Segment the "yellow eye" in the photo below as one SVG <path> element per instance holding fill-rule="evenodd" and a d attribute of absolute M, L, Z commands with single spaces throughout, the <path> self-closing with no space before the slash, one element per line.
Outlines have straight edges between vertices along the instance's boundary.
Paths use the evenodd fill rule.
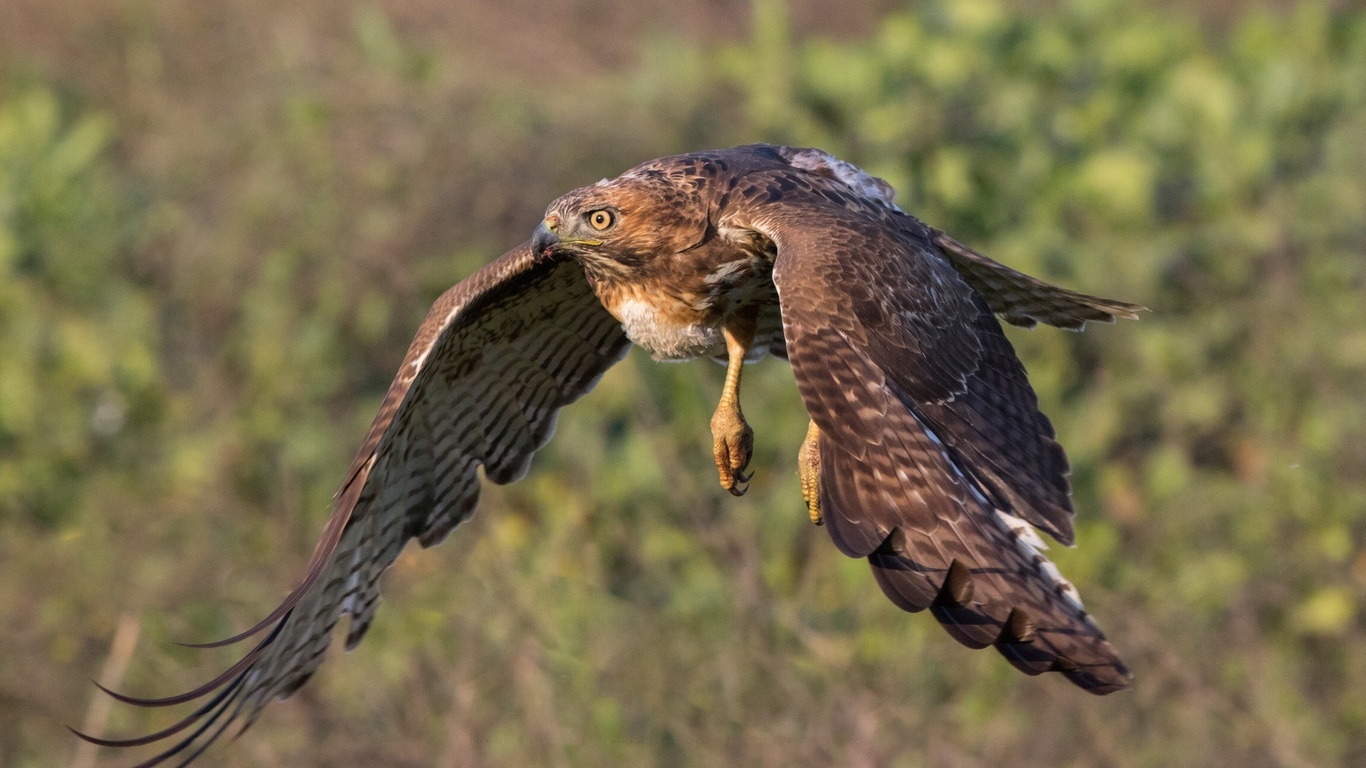
<path fill-rule="evenodd" d="M 607 210 L 597 210 L 588 214 L 588 219 L 590 224 L 594 229 L 599 231 L 606 230 L 614 224 L 615 219 L 613 214 Z"/>

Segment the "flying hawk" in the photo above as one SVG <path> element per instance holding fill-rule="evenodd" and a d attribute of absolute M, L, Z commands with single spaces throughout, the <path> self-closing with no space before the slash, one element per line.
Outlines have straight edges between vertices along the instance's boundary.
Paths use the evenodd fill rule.
<path fill-rule="evenodd" d="M 301 582 L 261 623 L 210 648 L 265 635 L 242 659 L 216 678 L 184 694 L 154 700 L 109 693 L 131 705 L 168 706 L 209 698 L 177 725 L 138 739 L 83 738 L 104 746 L 132 746 L 178 738 L 144 765 L 195 758 L 235 720 L 249 726 L 271 700 L 291 694 L 317 670 L 339 618 L 349 615 L 348 649 L 361 639 L 375 614 L 380 576 L 412 537 L 431 547 L 472 515 L 479 494 L 478 465 L 494 484 L 517 480 L 553 430 L 557 410 L 579 398 L 635 343 L 661 359 L 717 358 L 727 363 L 725 383 L 711 426 L 721 486 L 737 496 L 744 492 L 754 435 L 739 409 L 741 366 L 770 354 L 789 360 L 811 423 L 796 463 L 807 511 L 845 555 L 868 559 L 878 585 L 897 606 L 912 612 L 929 609 L 955 639 L 973 648 L 991 646 L 1028 675 L 1057 671 L 1092 694 L 1124 688 L 1132 676 L 1080 603 L 1076 590 L 1045 557 L 1037 528 L 1068 545 L 1074 537 L 1066 458 L 996 317 L 1017 325 L 1081 329 L 1085 322 L 1133 318 L 1142 307 L 1059 289 L 997 263 L 898 209 L 891 185 L 820 150 L 754 145 L 654 160 L 555 200 L 531 238 L 442 294 L 421 325 L 335 499 L 335 507 Z"/>

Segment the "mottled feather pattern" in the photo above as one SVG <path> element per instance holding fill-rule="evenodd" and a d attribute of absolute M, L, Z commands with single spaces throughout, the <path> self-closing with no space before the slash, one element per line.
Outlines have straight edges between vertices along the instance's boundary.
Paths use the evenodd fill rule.
<path fill-rule="evenodd" d="M 1081 330 L 1087 321 L 1114 322 L 1116 318 L 1138 319 L 1137 313 L 1147 309 L 1143 306 L 1089 295 L 1054 286 L 1005 266 L 979 253 L 937 229 L 931 229 L 935 243 L 958 271 L 988 303 L 992 311 L 1011 324 L 1031 329 L 1039 323 L 1070 330 Z M 903 213 L 895 203 L 895 189 L 885 181 L 869 174 L 856 166 L 819 149 L 778 147 L 779 154 L 794 166 L 837 181 L 864 200 Z"/>
<path fill-rule="evenodd" d="M 1065 544 L 1074 543 L 1073 510 L 1070 500 L 1069 465 L 1048 418 L 1039 411 L 1037 398 L 1028 384 L 1024 369 L 991 314 L 978 297 L 974 313 L 965 317 L 981 344 L 977 363 L 966 379 L 964 389 L 950 402 L 918 401 L 909 396 L 905 405 L 953 446 L 971 475 L 998 507 L 1010 510 Z"/>
<path fill-rule="evenodd" d="M 822 431 L 821 500 L 831 538 L 846 555 L 868 558 L 877 582 L 898 606 L 909 611 L 931 610 L 954 638 L 971 647 L 994 646 L 1018 667 L 1032 674 L 1056 669 L 1087 689 L 1101 694 L 1127 685 L 1128 672 L 1104 636 L 1070 598 L 1067 584 L 1056 579 L 1047 562 L 996 514 L 987 499 L 958 467 L 944 443 L 909 411 L 891 389 L 884 389 L 879 403 L 874 389 L 864 387 L 853 411 L 845 411 L 845 420 L 857 413 L 860 428 L 876 435 L 856 446 L 863 456 L 857 457 L 833 434 Z M 955 562 L 963 564 L 972 581 L 971 599 L 961 606 L 941 599 L 947 575 Z M 1014 643 L 1004 630 L 1013 609 L 1027 614 L 1036 632 L 1031 644 Z M 845 367 L 878 379 L 873 363 L 852 347 L 830 350 Z M 828 392 L 817 361 L 813 381 L 799 385 L 805 400 L 839 402 L 838 393 Z M 794 343 L 792 362 L 801 382 L 806 380 L 805 344 Z"/>
<path fill-rule="evenodd" d="M 832 206 L 791 200 L 744 214 L 779 246 L 775 277 L 781 296 L 790 361 L 808 411 L 821 430 L 821 501 L 831 538 L 847 555 L 869 557 L 879 584 L 896 603 L 910 611 L 929 607 L 955 638 L 972 647 L 995 645 L 1025 672 L 1057 669 L 1095 693 L 1126 686 L 1129 673 L 1098 629 L 1071 601 L 1066 584 L 1035 547 L 1026 547 L 997 509 L 1022 518 L 1070 543 L 1072 528 L 1065 456 L 990 308 L 933 245 L 928 228 L 888 207 L 821 194 Z M 961 606 L 942 599 L 954 562 L 960 563 L 973 598 Z M 1019 649 L 1006 630 L 1013 611 L 1034 629 L 1028 651 Z M 750 196 L 767 201 L 760 176 Z"/>
<path fill-rule="evenodd" d="M 480 492 L 475 467 L 482 463 L 489 481 L 508 484 L 524 475 L 533 454 L 549 439 L 559 409 L 581 396 L 628 347 L 618 325 L 597 304 L 577 264 L 562 262 L 544 267 L 530 286 L 488 302 L 460 336 L 443 335 L 418 381 L 423 388 L 423 409 L 415 409 L 410 419 L 401 417 L 379 464 L 391 479 L 381 485 L 380 514 L 366 514 L 378 528 L 369 532 L 371 544 L 385 543 L 354 590 L 344 594 L 343 602 L 359 597 L 347 645 L 354 645 L 373 617 L 380 574 L 397 556 L 407 538 L 416 537 L 423 546 L 435 545 L 472 513 Z"/>
<path fill-rule="evenodd" d="M 799 392 L 819 435 L 819 499 L 829 537 L 844 555 L 867 558 L 881 590 L 905 611 L 930 611 L 955 639 L 974 648 L 991 646 L 1029 675 L 1058 670 L 1087 691 L 1104 694 L 1127 686 L 1131 674 L 1082 606 L 1074 588 L 1047 559 L 1037 528 L 1070 545 L 1074 536 L 1067 459 L 997 318 L 1027 327 L 1042 323 L 1078 330 L 1088 321 L 1135 318 L 1142 307 L 1057 288 L 997 263 L 898 209 L 891 185 L 818 149 L 753 145 L 653 160 L 553 201 L 535 241 L 555 244 L 535 253 L 530 242 L 512 250 L 440 296 L 421 325 L 343 482 L 304 579 L 266 619 L 217 647 L 268 632 L 239 662 L 200 688 L 163 699 L 115 698 L 146 707 L 209 699 L 177 725 L 135 740 L 87 738 L 100 745 L 129 746 L 179 739 L 142 765 L 192 760 L 233 723 L 251 724 L 270 701 L 298 689 L 320 665 L 336 623 L 349 615 L 348 648 L 359 642 L 375 617 L 381 577 L 413 537 L 424 547 L 436 544 L 473 514 L 480 493 L 479 466 L 495 484 L 517 480 L 550 435 L 559 409 L 582 396 L 635 340 L 661 358 L 726 356 L 722 330 L 737 316 L 755 331 L 745 361 L 771 354 L 790 360 Z M 586 231 L 592 213 L 610 211 L 611 226 Z"/>
<path fill-rule="evenodd" d="M 235 720 L 249 726 L 272 699 L 289 695 L 314 673 L 329 646 L 332 631 L 343 615 L 352 617 L 346 645 L 353 648 L 373 620 L 382 574 L 414 536 L 424 547 L 436 544 L 473 512 L 480 492 L 476 468 L 483 463 L 490 481 L 508 483 L 524 474 L 533 453 L 549 439 L 557 410 L 586 393 L 607 368 L 622 358 L 630 345 L 620 327 L 595 298 L 577 262 L 537 257 L 525 244 L 493 262 L 440 297 L 418 331 L 366 437 L 339 496 L 327 530 L 340 532 L 334 541 L 326 534 L 314 555 L 308 576 L 277 613 L 235 640 L 272 626 L 269 636 L 231 670 L 187 696 L 150 700 L 119 696 L 123 700 L 154 707 L 224 691 L 165 736 L 197 724 L 187 737 L 145 764 L 196 754 Z M 145 743 L 147 739 L 93 741 L 117 747 Z"/>

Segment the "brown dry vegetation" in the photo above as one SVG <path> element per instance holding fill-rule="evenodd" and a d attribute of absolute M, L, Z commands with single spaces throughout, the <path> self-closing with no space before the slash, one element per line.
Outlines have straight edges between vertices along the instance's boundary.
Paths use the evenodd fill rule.
<path fill-rule="evenodd" d="M 928 617 L 903 615 L 805 519 L 792 466 L 806 424 L 785 366 L 769 361 L 746 376 L 745 409 L 758 434 L 757 480 L 740 501 L 716 489 L 706 426 L 721 375 L 716 365 L 657 366 L 636 354 L 563 418 L 557 436 L 522 484 L 488 492 L 480 515 L 439 549 L 407 553 L 385 580 L 385 602 L 368 640 L 207 760 L 226 765 L 1108 765 L 1348 766 L 1366 761 L 1366 544 L 1366 142 L 1366 15 L 1345 5 L 1220 3 L 1198 20 L 1167 3 L 852 3 L 706 2 L 194 2 L 0 2 L 0 766 L 61 766 L 78 753 L 62 722 L 132 733 L 167 722 L 167 713 L 100 709 L 87 677 L 113 676 L 130 693 L 172 693 L 217 670 L 230 657 L 169 644 L 223 636 L 256 620 L 298 576 L 341 473 L 426 305 L 443 288 L 528 234 L 548 201 L 563 191 L 664 153 L 764 139 L 825 146 L 894 181 L 906 207 L 1001 260 L 1075 287 L 1153 306 L 1138 325 L 1012 334 L 1073 460 L 1080 547 L 1055 554 L 1138 675 L 1134 690 L 1097 700 L 1054 678 L 1024 679 L 997 657 L 957 647 Z"/>

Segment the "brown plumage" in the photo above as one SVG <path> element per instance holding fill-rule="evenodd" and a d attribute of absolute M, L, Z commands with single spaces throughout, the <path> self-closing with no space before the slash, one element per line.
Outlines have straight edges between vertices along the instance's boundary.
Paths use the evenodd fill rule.
<path fill-rule="evenodd" d="M 1058 289 L 992 261 L 894 207 L 891 186 L 818 150 L 755 145 L 655 160 L 554 201 L 532 241 L 515 248 L 442 295 L 421 325 L 337 496 L 331 517 L 300 585 L 260 624 L 216 646 L 266 634 L 238 664 L 192 692 L 162 699 L 115 698 L 142 706 L 164 706 L 212 697 L 177 725 L 139 739 L 85 739 L 111 747 L 178 740 L 142 765 L 193 759 L 235 721 L 249 726 L 272 699 L 289 695 L 317 669 L 339 618 L 351 616 L 347 647 L 359 642 L 374 615 L 380 576 L 412 537 L 431 547 L 472 514 L 478 497 L 477 467 L 495 484 L 516 480 L 552 431 L 557 410 L 582 396 L 634 341 L 662 359 L 721 358 L 732 367 L 713 426 L 723 486 L 742 494 L 751 433 L 738 409 L 739 363 L 771 353 L 789 359 L 813 427 L 801 460 L 812 481 L 809 502 L 842 553 L 869 559 L 876 581 L 897 605 L 911 612 L 928 608 L 957 640 L 972 647 L 993 646 L 1029 675 L 1058 670 L 1089 692 L 1107 693 L 1124 687 L 1131 676 L 1061 575 L 1044 557 L 1036 526 L 1066 544 L 1074 539 L 1066 458 L 995 315 L 1015 324 L 1079 328 L 1087 321 L 1134 317 L 1140 307 Z"/>

